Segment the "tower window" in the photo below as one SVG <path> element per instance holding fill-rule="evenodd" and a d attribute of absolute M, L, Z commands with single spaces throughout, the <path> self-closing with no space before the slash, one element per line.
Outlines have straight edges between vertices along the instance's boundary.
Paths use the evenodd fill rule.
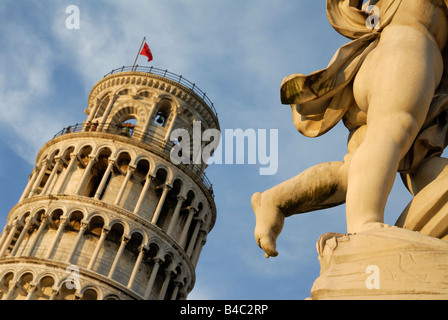
<path fill-rule="evenodd" d="M 155 119 L 154 123 L 160 126 L 164 127 L 166 124 L 168 117 L 168 116 L 165 112 L 161 111 L 159 111 L 156 116 Z"/>
<path fill-rule="evenodd" d="M 157 113 L 154 120 L 154 124 L 159 125 L 157 126 L 165 127 L 167 123 L 172 109 L 172 105 L 170 101 L 166 100 L 162 101 L 158 108 Z"/>
<path fill-rule="evenodd" d="M 135 128 L 137 123 L 136 119 L 131 119 L 129 120 L 124 122 L 120 125 L 121 131 L 120 130 L 120 135 L 131 137 L 132 137 Z"/>

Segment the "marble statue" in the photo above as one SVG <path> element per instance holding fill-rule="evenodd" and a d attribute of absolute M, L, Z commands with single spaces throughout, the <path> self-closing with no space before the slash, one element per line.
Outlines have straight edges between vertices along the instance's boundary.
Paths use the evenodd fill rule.
<path fill-rule="evenodd" d="M 281 103 L 291 106 L 293 122 L 298 131 L 307 137 L 317 137 L 327 132 L 341 120 L 349 131 L 347 154 L 342 161 L 319 164 L 306 170 L 295 177 L 261 193 L 255 193 L 251 200 L 256 219 L 255 239 L 268 258 L 277 256 L 276 241 L 282 229 L 285 217 L 335 206 L 346 203 L 347 234 L 389 229 L 384 223 L 384 209 L 398 171 L 403 181 L 416 200 L 425 192 L 431 199 L 432 207 L 428 209 L 428 198 L 411 204 L 395 224 L 400 227 L 412 224 L 411 231 L 422 230 L 431 218 L 428 214 L 437 215 L 441 211 L 440 199 L 448 198 L 448 174 L 448 160 L 441 156 L 447 144 L 448 114 L 448 78 L 444 66 L 448 59 L 448 0 L 379 0 L 365 3 L 361 0 L 327 0 L 327 12 L 330 23 L 336 31 L 352 40 L 337 51 L 327 68 L 308 75 L 294 74 L 286 77 L 281 85 Z M 448 234 L 448 219 L 443 219 L 447 213 L 442 218 L 438 216 L 430 235 L 441 239 Z M 367 6 L 373 5 L 379 9 L 379 25 L 369 29 Z"/>

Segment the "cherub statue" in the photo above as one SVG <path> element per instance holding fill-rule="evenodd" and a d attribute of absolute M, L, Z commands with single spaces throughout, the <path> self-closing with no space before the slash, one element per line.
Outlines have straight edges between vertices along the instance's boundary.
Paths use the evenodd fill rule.
<path fill-rule="evenodd" d="M 349 131 L 348 152 L 342 161 L 319 164 L 304 171 L 297 176 L 262 193 L 255 193 L 251 200 L 256 218 L 255 239 L 268 257 L 277 255 L 276 240 L 282 229 L 285 217 L 346 203 L 347 233 L 356 233 L 373 228 L 384 227 L 384 209 L 397 172 L 401 173 L 404 182 L 412 194 L 416 194 L 448 168 L 448 160 L 440 156 L 446 146 L 448 95 L 448 78 L 443 68 L 448 59 L 448 53 L 445 49 L 448 39 L 448 0 L 377 0 L 363 4 L 363 0 L 327 0 L 327 12 L 330 23 L 341 34 L 353 40 L 338 50 L 328 67 L 307 76 L 295 74 L 285 78 L 281 86 L 281 103 L 291 106 L 294 125 L 305 136 L 316 137 L 326 133 L 342 119 Z M 367 22 L 371 5 L 379 10 L 379 22 L 373 29 Z"/>

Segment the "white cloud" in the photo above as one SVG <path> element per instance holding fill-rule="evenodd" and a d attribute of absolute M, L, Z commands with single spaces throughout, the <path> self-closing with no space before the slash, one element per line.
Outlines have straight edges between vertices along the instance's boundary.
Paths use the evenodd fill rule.
<path fill-rule="evenodd" d="M 18 21 L 9 24 L 0 32 L 5 49 L 0 56 L 0 64 L 4 66 L 0 81 L 0 111 L 2 116 L 0 117 L 2 141 L 10 146 L 22 157 L 31 163 L 33 163 L 36 152 L 43 142 L 42 137 L 46 136 L 52 127 L 50 115 L 43 113 L 40 104 L 43 97 L 47 97 L 52 91 L 52 64 L 53 54 L 50 47 L 37 36 L 30 36 L 33 25 L 29 23 L 22 23 Z"/>

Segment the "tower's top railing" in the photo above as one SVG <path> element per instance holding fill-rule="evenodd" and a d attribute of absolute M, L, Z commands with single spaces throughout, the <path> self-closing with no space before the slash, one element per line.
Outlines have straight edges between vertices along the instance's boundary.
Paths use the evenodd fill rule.
<path fill-rule="evenodd" d="M 105 77 L 117 73 L 134 71 L 147 73 L 163 77 L 176 82 L 191 90 L 203 100 L 208 105 L 217 118 L 218 114 L 213 103 L 207 95 L 201 89 L 197 87 L 195 83 L 193 83 L 181 75 L 176 74 L 159 68 L 142 66 L 137 66 L 132 67 L 130 66 L 125 66 L 113 70 L 104 76 Z"/>

